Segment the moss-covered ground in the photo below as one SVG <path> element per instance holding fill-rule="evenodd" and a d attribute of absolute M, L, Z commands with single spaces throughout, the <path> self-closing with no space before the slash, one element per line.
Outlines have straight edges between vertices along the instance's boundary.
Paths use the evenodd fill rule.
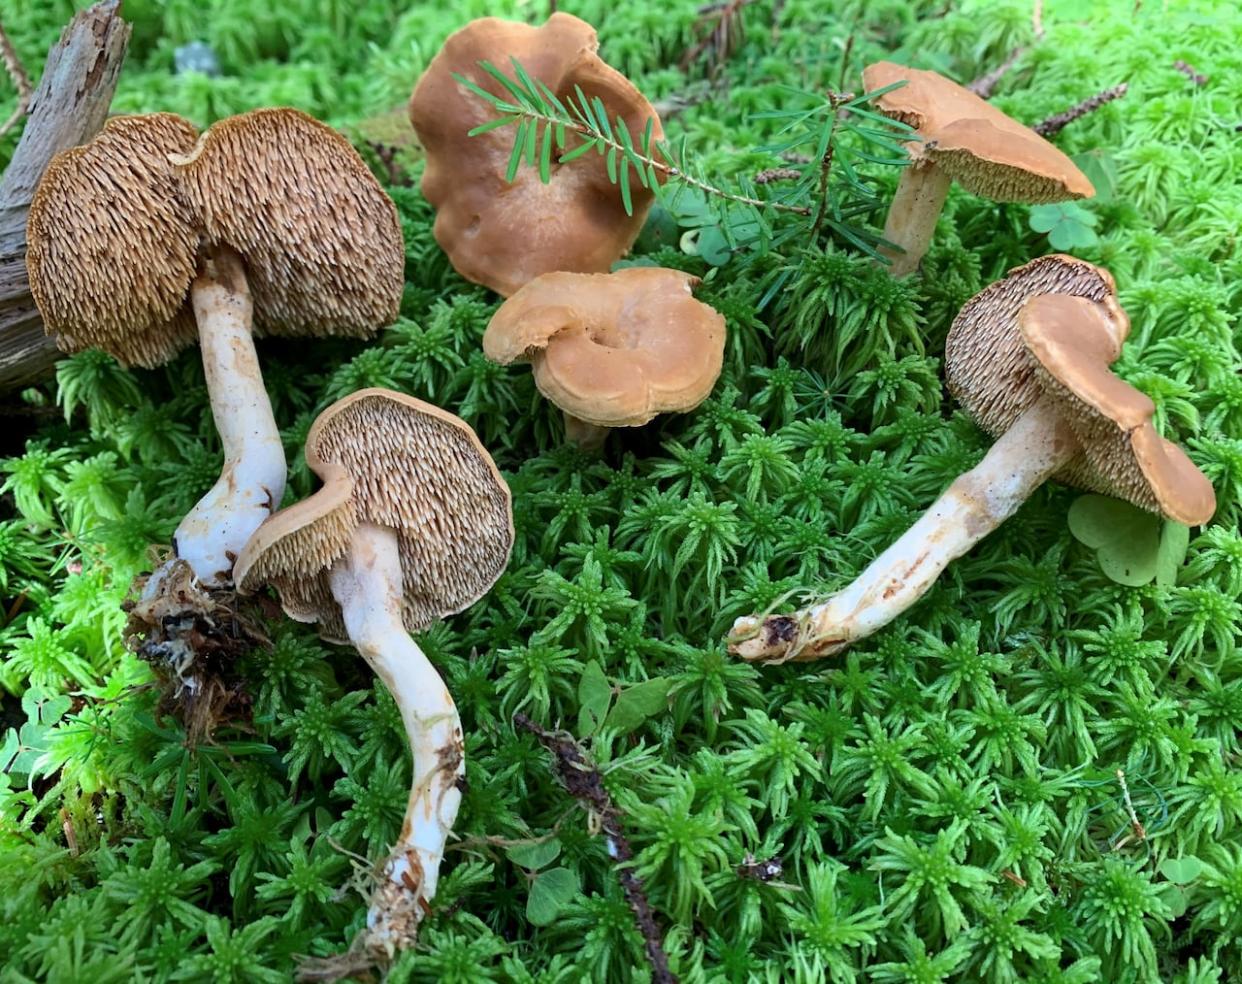
<path fill-rule="evenodd" d="M 964 300 L 1009 268 L 1053 249 L 1024 206 L 998 206 L 954 189 L 922 275 L 897 283 L 842 240 L 795 238 L 762 257 L 737 257 L 710 273 L 702 295 L 729 318 L 726 374 L 700 410 L 615 437 L 601 459 L 575 454 L 524 368 L 487 364 L 478 342 L 498 299 L 456 277 L 436 246 L 411 150 L 386 167 L 375 149 L 404 140 L 390 118 L 445 35 L 476 15 L 543 19 L 544 4 L 474 0 L 125 0 L 135 31 L 115 110 L 181 112 L 200 124 L 262 104 L 293 104 L 346 129 L 386 180 L 402 214 L 409 261 L 401 319 L 371 344 L 261 342 L 260 356 L 293 467 L 291 499 L 313 488 L 298 446 L 317 410 L 363 385 L 391 386 L 448 408 L 474 425 L 511 483 L 518 534 L 510 569 L 486 600 L 421 637 L 455 694 L 466 726 L 469 786 L 434 914 L 391 974 L 395 981 L 644 981 L 648 965 L 604 845 L 551 774 L 545 752 L 510 724 L 514 711 L 580 733 L 624 814 L 674 968 L 683 981 L 1221 982 L 1242 980 L 1242 536 L 1242 380 L 1239 376 L 1242 196 L 1242 15 L 1232 3 L 1048 0 L 1043 40 L 1033 38 L 1030 3 L 1000 0 L 757 0 L 739 12 L 746 33 L 707 89 L 708 59 L 677 67 L 696 35 L 696 0 L 562 1 L 600 29 L 602 54 L 664 106 L 691 102 L 665 124 L 722 181 L 784 163 L 762 148 L 777 125 L 752 116 L 793 100 L 788 86 L 820 93 L 882 56 L 972 80 L 1029 45 L 994 101 L 1029 123 L 1122 81 L 1130 92 L 1055 138 L 1068 154 L 1089 155 L 1102 195 L 1074 214 L 1075 253 L 1111 269 L 1134 325 L 1118 371 L 1155 400 L 1159 423 L 1215 482 L 1219 511 L 1192 539 L 1175 584 L 1117 585 L 1066 526 L 1075 491 L 1048 484 L 898 622 L 840 659 L 764 670 L 730 660 L 721 641 L 731 621 L 796 589 L 827 591 L 849 579 L 988 445 L 944 393 L 939 361 L 948 324 Z M 394 705 L 351 651 L 320 645 L 311 629 L 273 621 L 272 648 L 247 660 L 251 712 L 191 751 L 176 720 L 157 717 L 149 670 L 123 649 L 120 604 L 130 581 L 221 465 L 197 359 L 190 351 L 165 371 L 128 371 L 93 353 L 62 361 L 55 381 L 0 401 L 0 746 L 0 980 L 57 982 L 290 980 L 297 955 L 339 952 L 362 924 L 366 899 L 347 888 L 355 855 L 377 857 L 396 834 L 410 769 Z M 67 0 L 16 0 L 2 18 L 32 74 L 75 5 Z M 630 700 L 601 737 L 579 711 L 601 697 L 593 662 L 620 689 L 651 678 L 668 683 L 667 702 Z M 174 48 L 200 38 L 218 54 L 220 77 L 173 74 Z M 536 862 L 569 870 L 580 891 L 527 905 Z M 710 272 L 674 241 L 639 249 L 663 264 Z M 781 861 L 782 875 L 766 883 L 739 869 L 748 855 Z M 551 860 L 512 847 L 554 833 L 561 853 Z M 887 198 L 897 170 L 871 168 Z M 0 80 L 0 117 L 7 117 L 14 91 Z"/>

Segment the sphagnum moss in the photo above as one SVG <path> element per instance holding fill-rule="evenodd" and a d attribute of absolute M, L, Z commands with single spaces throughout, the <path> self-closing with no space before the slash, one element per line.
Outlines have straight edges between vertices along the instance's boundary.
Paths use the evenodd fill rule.
<path fill-rule="evenodd" d="M 719 640 L 733 617 L 777 604 L 789 590 L 829 591 L 853 578 L 987 443 L 927 382 L 958 307 L 1003 272 L 1049 250 L 1024 210 L 951 191 L 923 275 L 894 286 L 845 242 L 791 243 L 759 259 L 733 258 L 703 285 L 729 323 L 724 378 L 700 409 L 630 434 L 602 460 L 560 447 L 559 425 L 524 370 L 490 365 L 478 349 L 496 300 L 456 278 L 436 250 L 416 171 L 393 188 L 408 248 L 403 320 L 377 342 L 265 343 L 263 356 L 299 497 L 311 490 L 295 456 L 315 411 L 362 385 L 392 385 L 463 415 L 494 454 L 515 495 L 515 561 L 483 603 L 419 639 L 459 703 L 470 763 L 458 831 L 420 947 L 395 965 L 392 980 L 623 981 L 642 974 L 643 948 L 608 857 L 549 772 L 542 751 L 508 724 L 515 710 L 578 733 L 588 662 L 623 690 L 647 678 L 669 680 L 669 698 L 625 736 L 602 733 L 585 741 L 629 827 L 674 971 L 685 981 L 1224 981 L 1242 977 L 1242 789 L 1237 778 L 1241 723 L 1242 443 L 1236 393 L 1242 278 L 1230 218 L 1242 207 L 1236 127 L 1241 16 L 1227 4 L 1047 3 L 1038 44 L 1026 2 L 882 3 L 759 0 L 743 9 L 746 37 L 721 70 L 729 95 L 696 102 L 710 64 L 675 65 L 695 37 L 695 4 L 561 2 L 600 30 L 601 52 L 659 104 L 679 104 L 666 129 L 726 177 L 787 163 L 750 150 L 773 141 L 775 123 L 747 118 L 747 107 L 773 108 L 787 85 L 824 92 L 841 86 L 840 40 L 854 35 L 851 72 L 876 59 L 931 66 L 967 82 L 1029 47 L 992 98 L 1029 123 L 1125 80 L 1129 94 L 1056 135 L 1063 152 L 1095 158 L 1097 243 L 1078 254 L 1111 269 L 1134 324 L 1124 374 L 1165 408 L 1163 425 L 1214 481 L 1218 518 L 1195 535 L 1174 587 L 1112 584 L 1065 526 L 1072 492 L 1051 483 L 902 618 L 837 663 L 762 672 L 727 660 Z M 0 665 L 0 953 L 12 980 L 288 980 L 298 954 L 337 953 L 361 927 L 365 897 L 339 894 L 351 862 L 395 837 L 408 780 L 398 716 L 349 651 L 325 648 L 308 630 L 273 622 L 271 648 L 248 659 L 253 719 L 190 751 L 176 722 L 155 720 L 146 669 L 122 652 L 117 594 L 220 470 L 200 373 L 189 357 L 160 372 L 127 373 L 85 352 L 61 364 L 58 383 L 0 404 Z M 332 5 L 296 0 L 259 12 L 238 0 L 134 5 L 135 36 L 115 109 L 178 112 L 199 126 L 258 105 L 292 104 L 339 125 L 397 107 L 443 38 L 478 13 L 522 17 L 520 5 L 357 3 L 344 18 Z M 543 929 L 526 920 L 529 875 L 506 851 L 552 843 L 581 888 Z M 75 3 L 17 4 L 3 22 L 33 70 Z M 171 75 L 171 48 L 200 37 L 218 52 L 223 76 Z M 672 242 L 634 257 L 704 276 L 710 268 Z M 744 875 L 746 855 L 781 859 L 782 876 L 766 883 Z M 877 170 L 885 203 L 896 175 Z"/>

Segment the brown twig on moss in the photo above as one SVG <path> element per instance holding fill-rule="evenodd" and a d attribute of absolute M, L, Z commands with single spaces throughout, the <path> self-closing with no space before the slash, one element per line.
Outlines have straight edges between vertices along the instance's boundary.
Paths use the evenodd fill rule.
<path fill-rule="evenodd" d="M 1184 75 L 1198 87 L 1206 85 L 1208 81 L 1208 76 L 1200 73 L 1191 65 L 1182 59 L 1175 61 L 1173 67 L 1178 71 Z"/>
<path fill-rule="evenodd" d="M 1070 123 L 1097 110 L 1108 103 L 1124 96 L 1128 90 L 1128 83 L 1122 83 L 1097 94 L 1062 112 L 1053 115 L 1031 127 L 1039 136 L 1047 137 L 1054 135 Z"/>
<path fill-rule="evenodd" d="M 990 98 L 1001 81 L 1010 71 L 1026 51 L 1026 47 L 1016 47 L 1009 55 L 997 68 L 969 83 L 966 87 L 969 91 L 985 100 Z"/>
<path fill-rule="evenodd" d="M 33 90 L 29 77 L 16 52 L 1 22 L 0 24 L 0 55 L 17 91 L 17 103 L 12 115 L 0 127 L 0 137 L 4 136 L 24 116 L 28 109 Z"/>
<path fill-rule="evenodd" d="M 763 170 L 757 173 L 753 178 L 755 185 L 765 185 L 780 181 L 795 180 L 801 177 L 801 171 L 794 168 L 776 167 Z"/>
<path fill-rule="evenodd" d="M 610 856 L 618 863 L 617 874 L 624 894 L 643 938 L 648 959 L 652 965 L 652 984 L 677 984 L 678 980 L 669 967 L 667 955 L 663 948 L 661 934 L 640 877 L 628 866 L 634 854 L 624 832 L 621 814 L 611 799 L 598 769 L 588 762 L 584 753 L 574 738 L 566 733 L 545 730 L 526 715 L 519 713 L 512 718 L 515 726 L 532 734 L 553 756 L 555 774 L 568 792 L 584 804 L 598 820 L 599 828 L 604 835 Z"/>
<path fill-rule="evenodd" d="M 727 60 L 744 41 L 745 29 L 742 10 L 755 0 L 718 0 L 706 4 L 698 9 L 699 18 L 696 28 L 703 33 L 700 38 L 686 49 L 679 64 L 681 71 L 685 72 L 700 58 L 707 54 L 710 61 L 708 74 L 712 79 L 716 78 Z"/>

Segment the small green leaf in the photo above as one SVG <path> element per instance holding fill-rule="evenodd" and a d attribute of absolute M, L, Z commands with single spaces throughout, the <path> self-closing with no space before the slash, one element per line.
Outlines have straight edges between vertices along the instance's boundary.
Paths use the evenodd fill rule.
<path fill-rule="evenodd" d="M 1188 856 L 1180 858 L 1166 858 L 1159 866 L 1160 873 L 1168 880 L 1178 885 L 1188 885 L 1195 881 L 1203 871 L 1204 865 L 1197 857 Z"/>
<path fill-rule="evenodd" d="M 597 731 L 607 715 L 612 698 L 612 689 L 598 662 L 593 660 L 586 664 L 578 687 L 579 712 L 578 725 L 579 737 L 587 737 Z"/>
<path fill-rule="evenodd" d="M 654 678 L 647 681 L 628 687 L 621 692 L 612 710 L 605 721 L 605 727 L 621 734 L 628 734 L 652 716 L 666 709 L 668 692 L 671 684 L 669 680 L 664 678 Z"/>
<path fill-rule="evenodd" d="M 1095 245 L 1099 240 L 1093 228 L 1099 221 L 1094 214 L 1075 202 L 1068 201 L 1034 206 L 1030 209 L 1029 224 L 1034 232 L 1047 233 L 1052 248 L 1064 251 Z"/>
<path fill-rule="evenodd" d="M 520 867 L 533 871 L 541 868 L 557 858 L 561 852 L 562 846 L 559 840 L 554 838 L 544 841 L 539 841 L 529 844 L 516 845 L 507 849 L 506 854 L 509 860 Z"/>
<path fill-rule="evenodd" d="M 1160 518 L 1122 501 L 1092 494 L 1080 497 L 1069 507 L 1068 522 L 1071 533 L 1083 544 L 1097 551 L 1097 559 L 1104 574 L 1116 582 L 1128 586 L 1142 586 L 1157 576 L 1160 544 Z"/>
<path fill-rule="evenodd" d="M 551 924 L 578 892 L 579 884 L 577 874 L 565 868 L 554 868 L 539 874 L 534 880 L 531 886 L 526 909 L 527 920 L 534 926 L 546 926 Z"/>
<path fill-rule="evenodd" d="M 1177 574 L 1184 561 L 1188 550 L 1189 538 L 1189 527 L 1171 520 L 1166 520 L 1162 527 L 1156 561 L 1155 583 L 1164 586 L 1170 586 L 1176 584 Z"/>
<path fill-rule="evenodd" d="M 1092 200 L 1099 203 L 1108 203 L 1114 196 L 1118 182 L 1118 168 L 1115 160 L 1108 152 L 1098 149 L 1094 149 L 1076 155 L 1072 158 L 1075 163 L 1091 182 L 1095 189 L 1095 194 Z"/>
<path fill-rule="evenodd" d="M 1161 885 L 1159 889 L 1159 896 L 1168 908 L 1168 918 L 1176 919 L 1185 914 L 1189 907 L 1189 899 L 1186 891 L 1179 885 L 1167 882 Z"/>

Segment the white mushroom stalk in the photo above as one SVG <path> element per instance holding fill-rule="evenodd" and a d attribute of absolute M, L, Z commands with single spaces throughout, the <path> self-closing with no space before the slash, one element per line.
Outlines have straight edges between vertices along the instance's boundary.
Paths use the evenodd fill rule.
<path fill-rule="evenodd" d="M 883 238 L 894 245 L 895 249 L 885 247 L 880 250 L 882 256 L 892 261 L 889 272 L 895 277 L 904 277 L 914 272 L 919 266 L 929 247 L 952 180 L 950 175 L 932 161 L 915 159 L 904 169 L 887 216 Z"/>
<path fill-rule="evenodd" d="M 402 616 L 402 571 L 396 531 L 385 527 L 361 523 L 352 536 L 347 553 L 331 567 L 328 577 L 332 594 L 339 605 L 349 639 L 387 687 L 400 709 L 410 745 L 413 763 L 411 790 L 399 839 L 391 849 L 368 913 L 367 949 L 391 957 L 412 940 L 436 890 L 439 867 L 460 804 L 464 762 L 461 722 L 452 698 L 441 676 L 404 628 Z"/>
<path fill-rule="evenodd" d="M 823 602 L 787 615 L 750 616 L 737 619 L 730 635 L 730 651 L 747 660 L 769 663 L 812 660 L 834 654 L 881 629 L 920 599 L 952 560 L 960 557 L 1012 515 L 1039 486 L 1081 452 L 1080 444 L 1052 401 L 1044 397 L 1029 409 L 996 441 L 979 465 L 957 478 L 913 526 L 877 558 L 850 585 Z"/>
<path fill-rule="evenodd" d="M 175 555 L 186 562 L 203 585 L 213 587 L 231 583 L 235 558 L 259 526 L 282 501 L 286 479 L 286 460 L 280 435 L 264 385 L 252 335 L 252 303 L 241 258 L 225 247 L 211 250 L 190 290 L 213 417 L 226 457 L 220 478 L 181 521 L 173 538 Z"/>

